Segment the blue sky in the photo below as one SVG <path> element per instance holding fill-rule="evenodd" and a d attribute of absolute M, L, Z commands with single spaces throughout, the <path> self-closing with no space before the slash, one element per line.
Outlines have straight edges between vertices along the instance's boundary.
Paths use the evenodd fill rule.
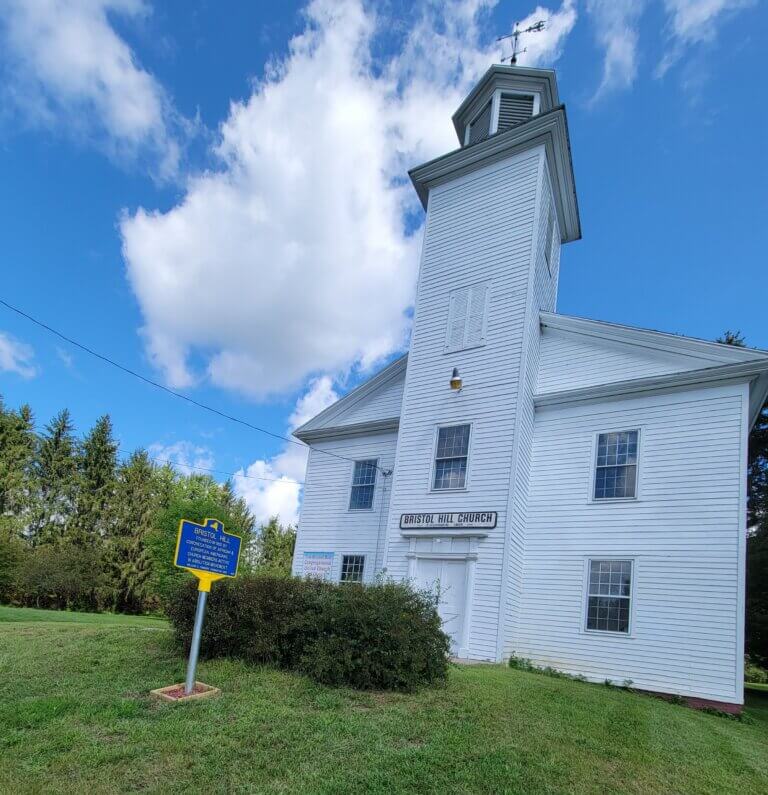
<path fill-rule="evenodd" d="M 546 32 L 529 37 L 522 63 L 555 68 L 568 112 L 584 238 L 564 248 L 558 311 L 707 338 L 738 328 L 752 345 L 768 348 L 768 328 L 762 292 L 766 165 L 765 42 L 768 31 L 766 6 L 741 0 L 596 0 L 549 5 L 475 0 L 445 4 L 330 2 L 272 4 L 109 0 L 28 3 L 0 0 L 0 253 L 3 276 L 0 297 L 153 379 L 280 434 L 359 382 L 405 347 L 423 219 L 405 170 L 456 146 L 449 116 L 476 79 L 501 54 L 494 40 L 516 20 L 547 19 Z M 297 485 L 256 478 L 302 479 L 303 452 L 173 399 L 100 363 L 0 307 L 0 393 L 10 405 L 30 402 L 41 427 L 62 407 L 69 407 L 81 433 L 103 412 L 112 416 L 122 450 L 147 447 L 158 457 L 250 475 L 235 482 L 261 518 L 275 511 L 294 520 L 301 495 Z"/>

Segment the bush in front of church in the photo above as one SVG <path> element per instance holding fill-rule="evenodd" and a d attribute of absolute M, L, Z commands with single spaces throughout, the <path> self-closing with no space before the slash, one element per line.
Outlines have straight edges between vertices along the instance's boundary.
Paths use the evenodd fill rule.
<path fill-rule="evenodd" d="M 370 585 L 343 584 L 261 575 L 247 575 L 215 583 L 209 596 L 201 643 L 201 657 L 230 657 L 304 673 L 316 681 L 334 686 L 346 686 L 363 689 L 413 691 L 422 686 L 443 683 L 447 677 L 449 644 L 432 598 L 401 583 L 383 582 Z M 190 580 L 175 592 L 167 609 L 179 643 L 186 652 L 189 648 L 196 605 L 196 582 Z"/>

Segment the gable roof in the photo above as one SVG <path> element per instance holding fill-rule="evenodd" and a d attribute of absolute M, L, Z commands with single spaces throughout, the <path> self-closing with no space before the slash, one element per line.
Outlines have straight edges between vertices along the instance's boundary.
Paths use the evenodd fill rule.
<path fill-rule="evenodd" d="M 390 388 L 394 388 L 398 381 L 404 381 L 407 359 L 406 353 L 385 367 L 378 373 L 295 430 L 293 435 L 305 442 L 326 436 L 337 435 L 340 430 L 347 432 L 371 432 L 377 430 L 396 430 L 399 424 L 400 406 L 395 413 L 383 406 L 378 413 L 382 415 L 364 418 L 356 415 L 355 409 L 360 408 L 363 401 L 370 401 Z"/>
<path fill-rule="evenodd" d="M 768 358 L 768 352 L 757 348 L 740 348 L 735 345 L 726 345 L 720 342 L 712 342 L 682 335 L 607 322 L 602 320 L 591 320 L 571 315 L 562 315 L 551 312 L 540 312 L 541 326 L 585 335 L 613 342 L 622 342 L 660 353 L 676 353 L 708 360 L 714 363 L 726 364 L 730 363 L 758 361 Z"/>
<path fill-rule="evenodd" d="M 768 351 L 759 349 L 740 347 L 659 331 L 553 313 L 540 312 L 541 326 L 572 332 L 610 341 L 621 342 L 646 348 L 652 351 L 686 355 L 708 360 L 714 363 L 730 363 L 768 360 Z"/>
<path fill-rule="evenodd" d="M 750 382 L 749 424 L 754 424 L 768 396 L 768 351 L 744 348 L 661 332 L 550 313 L 539 313 L 542 327 L 556 329 L 566 334 L 643 349 L 650 355 L 657 355 L 669 362 L 678 357 L 679 367 L 671 369 L 667 366 L 655 373 L 643 373 L 641 377 L 577 383 L 575 388 L 539 392 L 535 397 L 536 407 L 605 400 L 650 392 L 726 382 Z"/>

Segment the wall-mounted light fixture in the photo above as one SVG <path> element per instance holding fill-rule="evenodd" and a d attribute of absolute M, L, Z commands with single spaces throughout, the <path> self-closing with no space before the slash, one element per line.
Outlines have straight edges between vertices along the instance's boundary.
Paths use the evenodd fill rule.
<path fill-rule="evenodd" d="M 460 376 L 458 368 L 454 367 L 450 381 L 450 388 L 453 390 L 459 391 L 462 389 L 463 383 L 461 376 Z"/>

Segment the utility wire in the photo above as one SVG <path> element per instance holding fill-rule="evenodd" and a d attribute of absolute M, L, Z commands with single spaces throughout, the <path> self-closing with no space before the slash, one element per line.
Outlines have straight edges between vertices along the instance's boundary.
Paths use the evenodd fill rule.
<path fill-rule="evenodd" d="M 149 460 L 179 468 L 198 470 L 224 475 L 255 480 L 290 484 L 303 486 L 304 482 L 286 478 L 271 478 L 247 475 L 239 472 L 234 473 L 217 469 L 184 463 L 181 463 L 168 459 L 156 457 L 151 455 L 143 448 L 137 451 L 130 451 L 123 448 L 116 448 L 121 452 L 127 455 L 132 455 L 136 452 L 144 452 L 146 456 Z"/>
<path fill-rule="evenodd" d="M 319 453 L 339 459 L 354 463 L 355 459 L 315 447 L 255 425 L 247 421 L 234 416 L 185 395 L 149 378 L 77 341 L 15 306 L 0 298 L 0 305 L 21 316 L 43 329 L 96 358 L 142 381 L 147 384 L 209 412 L 228 420 L 269 436 L 306 449 L 312 449 Z M 376 468 L 383 472 L 377 464 Z"/>

